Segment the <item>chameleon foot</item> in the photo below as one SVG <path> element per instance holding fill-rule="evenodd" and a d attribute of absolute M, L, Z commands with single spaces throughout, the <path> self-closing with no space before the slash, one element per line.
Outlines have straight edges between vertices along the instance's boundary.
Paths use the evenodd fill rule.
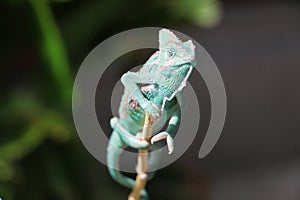
<path fill-rule="evenodd" d="M 159 107 L 152 102 L 150 101 L 145 101 L 145 102 L 141 104 L 142 109 L 147 113 L 149 113 L 152 117 L 156 118 L 160 116 L 161 115 L 161 111 Z"/>
<path fill-rule="evenodd" d="M 172 137 L 171 137 L 169 133 L 165 132 L 161 132 L 151 138 L 151 144 L 153 144 L 153 143 L 161 140 L 166 139 L 168 148 L 168 152 L 169 150 L 168 154 L 171 154 L 174 150 L 174 141 Z"/>
<path fill-rule="evenodd" d="M 126 130 L 120 123 L 118 118 L 117 117 L 113 117 L 110 121 L 110 124 L 112 128 L 116 131 L 125 143 L 125 144 L 130 146 L 131 147 L 139 149 L 144 148 L 145 148 L 149 147 L 150 143 L 148 141 L 144 140 L 141 139 L 139 135 L 135 136 Z"/>

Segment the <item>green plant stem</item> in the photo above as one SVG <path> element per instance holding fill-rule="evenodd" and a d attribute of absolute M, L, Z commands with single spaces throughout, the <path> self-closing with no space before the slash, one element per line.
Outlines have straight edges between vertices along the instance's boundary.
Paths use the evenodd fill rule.
<path fill-rule="evenodd" d="M 47 61 L 58 88 L 59 88 L 61 97 L 66 105 L 70 105 L 71 96 L 72 88 L 72 79 L 70 71 L 70 67 L 65 47 L 62 37 L 51 10 L 48 0 L 30 0 L 41 30 L 43 46 L 43 51 L 45 58 Z"/>

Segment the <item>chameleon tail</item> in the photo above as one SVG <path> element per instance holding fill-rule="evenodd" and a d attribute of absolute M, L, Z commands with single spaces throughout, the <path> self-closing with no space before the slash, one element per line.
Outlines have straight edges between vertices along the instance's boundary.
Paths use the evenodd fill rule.
<path fill-rule="evenodd" d="M 115 181 L 124 186 L 130 189 L 134 188 L 135 183 L 136 182 L 132 179 L 123 175 L 120 171 L 116 170 L 119 168 L 119 159 L 121 154 L 123 150 L 124 145 L 118 134 L 114 131 L 110 139 L 110 141 L 107 148 L 107 156 L 108 170 L 111 176 Z M 148 196 L 146 190 L 142 190 L 141 197 L 142 195 L 143 199 L 148 199 Z"/>

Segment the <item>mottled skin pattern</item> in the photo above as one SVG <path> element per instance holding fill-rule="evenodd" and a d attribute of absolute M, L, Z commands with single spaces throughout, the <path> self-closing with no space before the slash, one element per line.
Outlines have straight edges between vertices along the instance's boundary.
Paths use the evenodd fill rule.
<path fill-rule="evenodd" d="M 135 181 L 129 178 L 124 176 L 116 169 L 119 165 L 119 157 L 123 149 L 128 146 L 138 149 L 143 148 L 147 148 L 152 149 L 159 148 L 161 144 L 157 142 L 166 138 L 169 154 L 174 150 L 173 139 L 180 122 L 182 101 L 181 91 L 184 86 L 193 68 L 195 56 L 195 48 L 193 44 L 190 40 L 186 42 L 182 42 L 170 31 L 166 29 L 162 29 L 159 33 L 159 51 L 155 52 L 147 61 L 138 72 L 127 72 L 122 76 L 121 81 L 124 86 L 124 92 L 119 109 L 119 118 L 115 117 L 111 119 L 110 123 L 113 130 L 107 150 L 107 160 L 110 174 L 115 181 L 129 188 L 134 187 Z M 153 136 L 149 142 L 139 139 L 139 134 L 143 128 L 145 112 L 150 113 L 155 120 L 154 133 L 161 130 L 166 122 L 168 122 L 167 129 Z M 150 157 L 149 164 L 150 169 L 154 169 L 158 162 L 159 158 Z M 147 199 L 147 194 L 144 189 L 142 196 Z M 153 173 L 148 176 L 151 178 Z"/>

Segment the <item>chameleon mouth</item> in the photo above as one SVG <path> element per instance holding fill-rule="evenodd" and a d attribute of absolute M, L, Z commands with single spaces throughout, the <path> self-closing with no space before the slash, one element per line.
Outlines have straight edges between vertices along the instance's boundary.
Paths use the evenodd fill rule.
<path fill-rule="evenodd" d="M 177 92 L 182 90 L 182 89 L 186 84 L 186 82 L 191 73 L 193 66 L 189 64 L 183 64 L 177 69 L 176 70 L 176 76 L 172 76 L 172 78 L 165 79 L 163 86 L 161 89 L 164 92 L 167 99 L 167 100 L 171 100 L 175 95 Z"/>
<path fill-rule="evenodd" d="M 187 80 L 189 77 L 193 69 L 193 66 L 191 65 L 187 65 L 189 66 L 187 72 L 184 74 L 182 79 L 179 85 L 172 85 L 172 89 L 171 90 L 170 85 L 167 87 L 161 88 L 165 93 L 165 97 L 163 101 L 163 103 L 161 109 L 162 111 L 164 108 L 165 102 L 168 101 L 169 101 L 174 98 L 175 95 L 183 89 L 186 85 Z M 176 82 L 178 81 L 178 79 L 174 81 Z M 182 69 L 181 73 L 183 71 Z M 173 83 L 174 80 L 172 80 Z"/>
<path fill-rule="evenodd" d="M 190 65 L 192 63 L 188 62 L 182 62 L 182 63 L 171 66 L 171 67 L 176 68 L 180 68 L 186 65 Z"/>

